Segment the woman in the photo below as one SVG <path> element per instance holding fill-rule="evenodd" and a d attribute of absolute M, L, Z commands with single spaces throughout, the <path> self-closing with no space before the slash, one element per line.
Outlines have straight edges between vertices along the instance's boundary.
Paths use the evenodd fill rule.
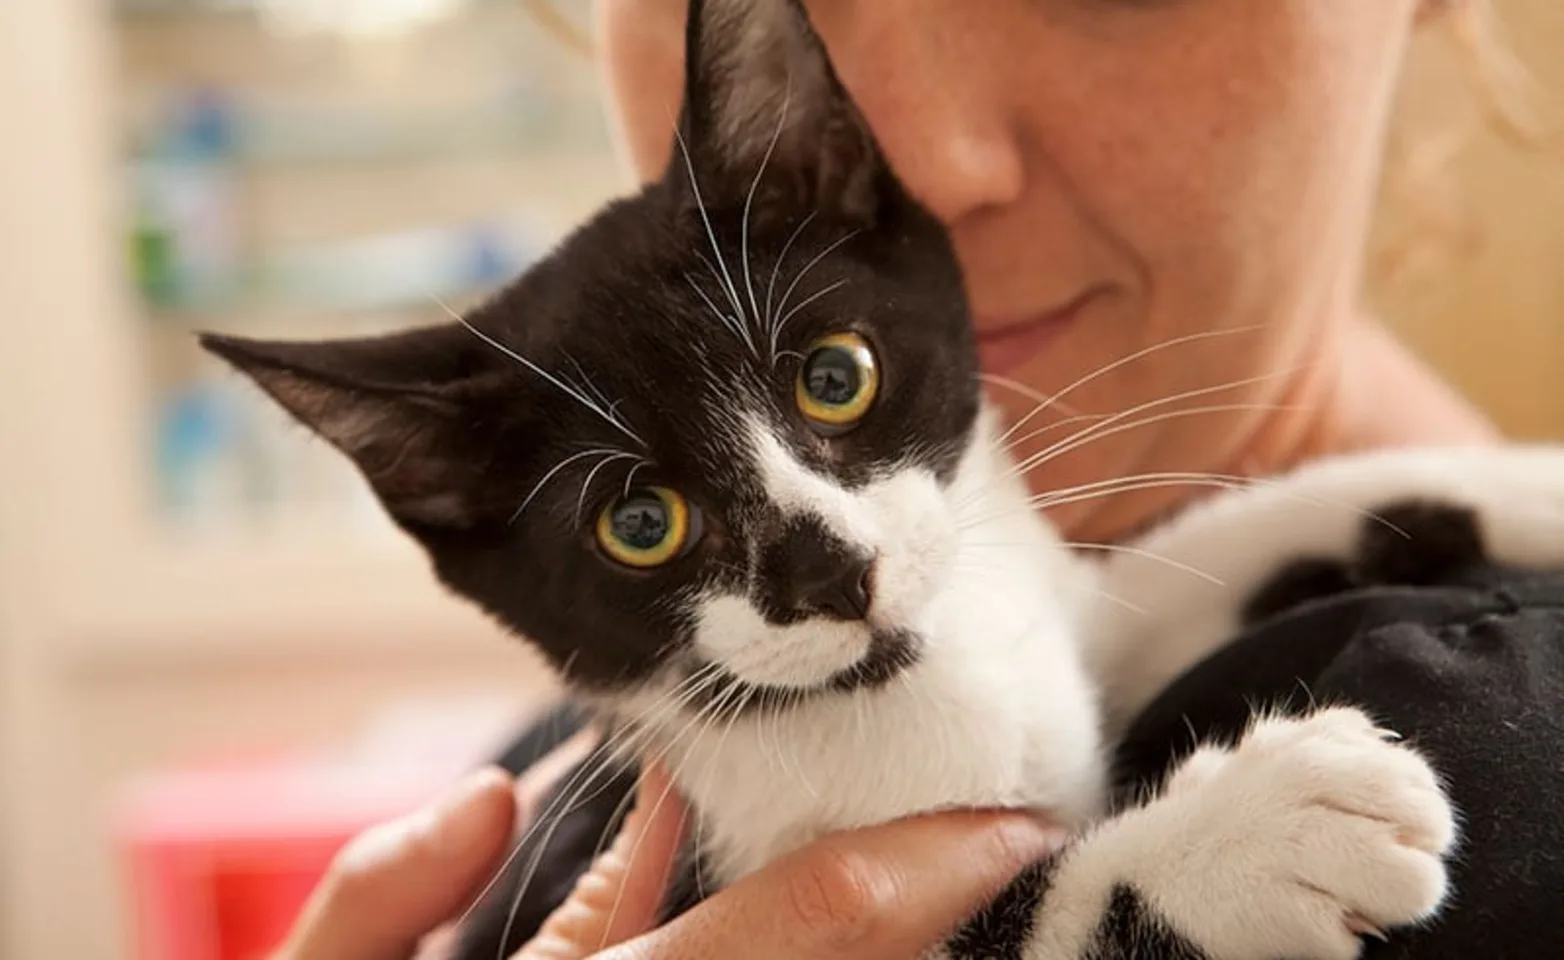
<path fill-rule="evenodd" d="M 993 397 L 1016 419 L 1031 412 L 1038 398 L 1080 381 L 1063 416 L 1109 415 L 1145 405 L 1144 424 L 1084 445 L 1031 474 L 1039 490 L 1164 472 L 1266 475 L 1324 454 L 1404 444 L 1497 442 L 1493 427 L 1385 331 L 1360 303 L 1367 234 L 1403 52 L 1416 29 L 1482 13 L 1476 0 L 1189 0 L 1185 2 L 873 0 L 807 0 L 806 7 L 837 69 L 904 184 L 950 228 L 968 283 Z M 678 816 L 669 807 L 632 815 L 618 841 L 523 957 L 579 957 L 622 942 L 604 957 L 908 956 L 946 932 L 1058 837 L 998 813 L 925 818 L 829 839 L 715 897 L 648 936 L 678 836 Z M 293 959 L 408 957 L 421 937 L 470 900 L 507 841 L 515 812 L 510 778 L 492 771 L 479 775 L 445 805 L 378 831 L 348 848 L 283 953 Z M 623 151 L 639 178 L 654 179 L 668 160 L 681 83 L 684 0 L 600 0 L 602 58 Z M 1199 491 L 1155 485 L 1063 506 L 1051 517 L 1076 542 L 1107 542 L 1129 536 Z M 523 778 L 522 802 L 588 745 L 581 737 Z"/>

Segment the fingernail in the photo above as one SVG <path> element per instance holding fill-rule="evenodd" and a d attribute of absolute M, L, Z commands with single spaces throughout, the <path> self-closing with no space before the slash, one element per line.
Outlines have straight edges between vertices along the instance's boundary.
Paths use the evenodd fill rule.
<path fill-rule="evenodd" d="M 1030 861 L 1053 854 L 1066 844 L 1070 836 L 1069 831 L 1055 824 L 1044 822 L 1028 816 L 1009 816 L 1000 821 L 997 828 L 1009 847 L 1015 850 L 1018 856 Z"/>
<path fill-rule="evenodd" d="M 488 795 L 500 791 L 509 791 L 510 776 L 502 768 L 490 766 L 466 775 L 429 809 L 426 821 L 419 826 L 438 844 L 460 847 L 476 834 L 471 813 L 475 804 Z"/>
<path fill-rule="evenodd" d="M 509 787 L 510 777 L 506 771 L 496 766 L 491 765 L 470 773 L 461 779 L 438 805 L 442 812 L 455 811 L 467 806 L 483 795 Z"/>

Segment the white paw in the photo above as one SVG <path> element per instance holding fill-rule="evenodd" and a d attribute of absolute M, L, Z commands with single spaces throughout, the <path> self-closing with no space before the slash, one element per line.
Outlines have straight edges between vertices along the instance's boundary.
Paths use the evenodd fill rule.
<path fill-rule="evenodd" d="M 1371 933 L 1424 920 L 1435 912 L 1447 892 L 1444 859 L 1456 836 L 1453 812 L 1427 762 L 1356 710 L 1331 708 L 1302 719 L 1266 718 L 1233 751 L 1201 750 L 1170 782 L 1166 795 L 1134 814 L 1133 841 L 1144 845 L 1145 861 L 1127 878 L 1173 927 L 1219 960 L 1269 960 L 1281 956 L 1312 960 L 1349 960 L 1360 955 L 1359 932 Z"/>
<path fill-rule="evenodd" d="M 1184 759 L 1163 787 L 1161 795 L 1166 796 L 1201 789 L 1231 760 L 1233 754 L 1230 749 L 1213 746 L 1202 746 Z"/>

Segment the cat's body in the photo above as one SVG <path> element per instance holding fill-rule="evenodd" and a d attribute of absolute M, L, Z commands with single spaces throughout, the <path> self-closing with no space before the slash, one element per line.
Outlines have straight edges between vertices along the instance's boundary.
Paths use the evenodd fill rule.
<path fill-rule="evenodd" d="M 829 831 L 878 823 L 919 811 L 960 806 L 1031 807 L 1073 827 L 1086 824 L 1104 809 L 1106 776 L 1094 687 L 1085 673 L 1079 627 L 1090 592 L 1089 577 L 1029 508 L 1023 484 L 997 446 L 991 415 L 985 415 L 947 493 L 955 501 L 971 497 L 970 513 L 948 556 L 936 560 L 938 584 L 921 596 L 916 615 L 920 656 L 891 683 L 847 697 L 823 697 L 773 715 L 740 716 L 727 723 L 721 736 L 683 737 L 685 715 L 670 717 L 650 739 L 653 756 L 660 750 L 700 817 L 703 860 L 717 885 L 730 881 Z"/>
<path fill-rule="evenodd" d="M 1235 755 L 1208 749 L 1186 764 L 1158 800 L 1118 797 L 1129 811 L 1100 821 L 1114 802 L 1104 778 L 1105 750 L 1154 693 L 1238 631 L 1295 568 L 1306 577 L 1299 589 L 1340 589 L 1335 579 L 1408 585 L 1476 562 L 1564 570 L 1564 451 L 1554 447 L 1401 450 L 1342 457 L 1206 501 L 1100 562 L 1068 555 L 1046 525 L 999 520 L 973 529 L 971 543 L 1020 546 L 1035 566 L 1013 561 L 979 586 L 953 575 L 949 587 L 975 602 L 941 639 L 956 654 L 946 662 L 933 655 L 886 689 L 745 722 L 668 755 L 699 815 L 696 885 L 706 894 L 821 833 L 944 806 L 1001 804 L 1037 808 L 1089 829 L 1065 856 L 1018 880 L 1004 909 L 1023 903 L 1032 921 L 983 915 L 953 943 L 951 956 L 1038 958 L 1355 956 L 1356 942 L 1313 895 L 1338 889 L 1369 916 L 1411 915 L 1436 898 L 1441 870 L 1376 832 L 1351 836 L 1363 822 L 1347 810 L 1386 820 L 1434 850 L 1450 843 L 1451 814 L 1417 755 L 1387 744 L 1356 710 L 1329 709 L 1302 723 L 1280 717 L 1264 720 Z M 554 854 L 533 835 L 462 957 L 484 958 L 512 906 L 515 877 L 531 873 L 534 856 Z M 1008 609 L 1012 625 L 1039 614 L 1015 645 L 996 641 L 985 597 Z M 518 913 L 524 931 L 551 905 L 546 890 L 532 890 Z M 602 784 L 590 775 L 555 796 L 578 801 Z M 599 816 L 587 830 L 594 842 L 610 821 Z M 1091 669 L 1087 688 L 1079 687 L 1082 662 Z M 1320 568 L 1334 571 L 1328 584 L 1315 583 Z M 1082 688 L 1105 697 L 1082 705 Z"/>
<path fill-rule="evenodd" d="M 660 182 L 604 211 L 510 289 L 457 324 L 375 340 L 321 345 L 207 341 L 359 464 L 393 517 L 426 548 L 442 581 L 539 647 L 575 692 L 613 727 L 620 752 L 665 760 L 694 808 L 703 886 L 724 885 L 825 832 L 949 806 L 1025 806 L 1083 831 L 1082 839 L 1006 893 L 1004 925 L 982 917 L 950 945 L 956 956 L 1321 958 L 1356 956 L 1355 928 L 1405 925 L 1430 915 L 1442 900 L 1454 819 L 1428 764 L 1350 709 L 1263 720 L 1235 750 L 1201 752 L 1158 799 L 1109 817 L 1107 742 L 1145 699 L 1218 642 L 1241 597 L 1205 594 L 1189 567 L 1223 568 L 1242 580 L 1307 548 L 1348 549 L 1364 512 L 1441 489 L 1476 453 L 1366 465 L 1362 482 L 1326 470 L 1190 514 L 1147 540 L 1173 567 L 1132 552 L 1098 565 L 1069 553 L 1038 515 L 980 393 L 959 268 L 941 226 L 902 191 L 840 87 L 796 2 L 693 2 L 681 153 Z M 470 931 L 465 957 L 497 955 L 505 903 Z M 1516 486 L 1564 482 L 1564 458 L 1539 453 Z M 1536 526 L 1504 533 L 1493 547 L 1530 558 Z M 590 795 L 590 777 L 565 793 Z"/>
<path fill-rule="evenodd" d="M 1021 485 L 995 495 L 995 471 L 1008 469 L 1009 460 L 980 429 L 966 475 L 990 493 L 986 518 L 960 534 L 963 555 L 977 561 L 951 570 L 931 604 L 925 657 L 892 685 L 854 698 L 826 699 L 776 717 L 734 720 L 721 738 L 652 737 L 661 747 L 701 818 L 703 861 L 719 886 L 828 831 L 866 825 L 941 807 L 986 806 L 1029 807 L 1077 829 L 1100 819 L 1110 804 L 1105 755 L 1112 741 L 1157 692 L 1240 630 L 1246 601 L 1298 559 L 1352 563 L 1373 550 L 1397 550 L 1431 565 L 1445 562 L 1440 549 L 1531 569 L 1564 569 L 1564 449 L 1513 447 L 1393 451 L 1332 460 L 1204 503 L 1100 562 L 1073 556 L 1028 511 Z M 1397 519 L 1422 507 L 1468 515 L 1477 528 L 1477 541 L 1430 542 L 1438 531 Z"/>

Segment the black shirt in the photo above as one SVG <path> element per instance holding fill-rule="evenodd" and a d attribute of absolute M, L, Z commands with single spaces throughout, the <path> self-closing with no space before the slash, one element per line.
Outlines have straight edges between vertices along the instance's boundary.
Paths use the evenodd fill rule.
<path fill-rule="evenodd" d="M 1461 838 L 1451 867 L 1452 897 L 1442 914 L 1425 929 L 1395 932 L 1387 944 L 1372 943 L 1364 957 L 1519 960 L 1564 955 L 1564 603 L 1564 578 L 1476 565 L 1422 585 L 1350 589 L 1304 602 L 1259 623 L 1175 682 L 1138 718 L 1119 750 L 1116 770 L 1121 787 L 1155 783 L 1171 763 L 1191 749 L 1194 736 L 1231 740 L 1243 730 L 1255 703 L 1305 709 L 1313 702 L 1356 705 L 1425 753 L 1442 776 L 1458 811 Z"/>
<path fill-rule="evenodd" d="M 1388 943 L 1369 942 L 1364 957 L 1433 960 L 1527 960 L 1564 954 L 1564 575 L 1543 576 L 1474 562 L 1401 586 L 1355 587 L 1349 579 L 1314 571 L 1290 583 L 1285 604 L 1274 603 L 1239 636 L 1171 684 L 1134 722 L 1115 758 L 1116 784 L 1125 791 L 1153 784 L 1199 739 L 1232 741 L 1245 727 L 1255 704 L 1303 710 L 1316 703 L 1356 705 L 1425 753 L 1446 781 L 1463 826 L 1451 873 L 1453 895 L 1440 917 L 1423 929 L 1393 931 Z M 583 872 L 634 787 L 635 770 L 620 766 L 555 831 L 512 926 L 513 948 L 530 936 Z M 474 919 L 461 957 L 494 957 L 517 877 L 534 850 L 520 856 Z M 524 769 L 580 728 L 584 717 L 567 707 L 522 736 L 503 759 L 512 771 Z M 694 903 L 693 889 L 675 894 L 675 912 Z"/>

